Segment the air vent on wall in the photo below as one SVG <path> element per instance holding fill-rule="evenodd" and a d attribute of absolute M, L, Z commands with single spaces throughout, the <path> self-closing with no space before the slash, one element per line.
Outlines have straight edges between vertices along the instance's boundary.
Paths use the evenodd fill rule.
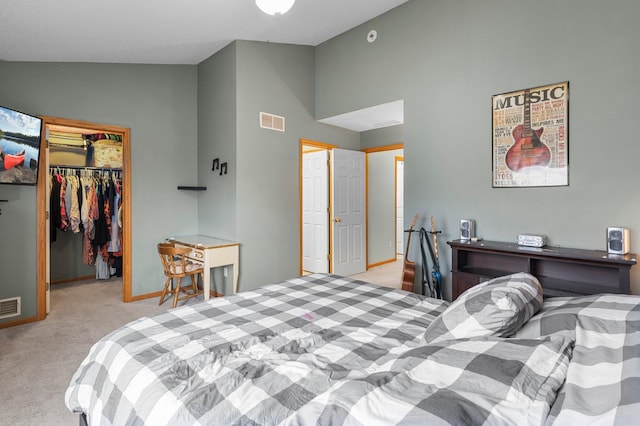
<path fill-rule="evenodd" d="M 285 118 L 283 117 L 268 113 L 260 112 L 260 127 L 263 128 L 284 132 L 285 130 Z"/>
<path fill-rule="evenodd" d="M 0 319 L 21 315 L 21 306 L 20 297 L 11 298 L 0 300 Z"/>

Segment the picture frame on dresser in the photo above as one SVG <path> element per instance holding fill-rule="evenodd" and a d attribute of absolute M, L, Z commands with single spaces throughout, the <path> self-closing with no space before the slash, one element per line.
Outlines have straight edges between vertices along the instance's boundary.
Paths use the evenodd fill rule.
<path fill-rule="evenodd" d="M 496 188 L 550 186 L 567 186 L 569 182 L 569 81 L 519 90 L 492 96 L 492 185 Z"/>

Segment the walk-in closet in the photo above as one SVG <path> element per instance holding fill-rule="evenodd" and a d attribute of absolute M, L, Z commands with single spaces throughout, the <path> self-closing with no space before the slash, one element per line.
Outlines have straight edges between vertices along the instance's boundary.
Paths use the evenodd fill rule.
<path fill-rule="evenodd" d="M 76 282 L 93 282 L 97 280 L 112 280 L 114 285 L 122 286 L 122 301 L 129 301 L 131 292 L 129 279 L 130 255 L 127 250 L 130 245 L 130 230 L 125 225 L 130 215 L 130 198 L 126 167 L 129 162 L 128 129 L 116 127 L 56 118 L 45 118 L 45 135 L 47 146 L 46 177 L 39 184 L 45 195 L 42 204 L 46 212 L 43 216 L 46 244 L 44 258 L 47 267 L 42 275 L 44 282 L 43 289 L 47 312 L 56 308 L 49 305 L 49 291 L 52 286 Z"/>

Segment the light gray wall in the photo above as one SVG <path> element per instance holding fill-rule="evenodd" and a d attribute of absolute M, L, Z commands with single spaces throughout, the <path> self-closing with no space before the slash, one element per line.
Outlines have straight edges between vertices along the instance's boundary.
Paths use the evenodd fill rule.
<path fill-rule="evenodd" d="M 193 66 L 0 62 L 0 104 L 33 114 L 55 116 L 131 128 L 132 192 L 132 291 L 134 296 L 160 290 L 164 281 L 155 247 L 156 243 L 167 236 L 197 232 L 197 200 L 193 195 L 177 190 L 177 185 L 190 184 L 196 180 L 197 126 L 197 68 Z M 0 261 L 0 297 L 23 296 L 23 317 L 35 316 L 36 312 L 36 187 L 0 187 L 0 198 L 13 200 L 2 205 L 3 213 L 0 217 L 1 252 Z"/>
<path fill-rule="evenodd" d="M 36 187 L 18 186 L 0 185 L 0 199 L 9 201 L 0 203 L 1 213 L 0 218 L 0 299 L 21 297 L 21 316 L 7 318 L 5 322 L 25 317 L 35 316 L 37 312 L 37 303 L 36 282 L 37 278 L 36 261 Z M 0 80 L 2 74 L 1 69 L 2 65 L 0 62 Z M 4 87 L 0 87 L 1 92 Z"/>
<path fill-rule="evenodd" d="M 292 277 L 299 273 L 300 240 L 299 229 L 300 213 L 299 190 L 299 140 L 302 138 L 334 144 L 346 149 L 359 149 L 359 133 L 316 123 L 314 105 L 314 47 L 240 41 L 236 43 L 237 131 L 237 238 L 241 245 L 240 290 L 248 290 L 264 284 Z M 260 111 L 285 116 L 287 129 L 284 133 L 259 128 L 259 115 Z"/>
<path fill-rule="evenodd" d="M 56 236 L 56 240 L 50 247 L 50 267 L 51 265 L 50 276 L 51 282 L 60 281 L 92 275 L 96 273 L 95 266 L 91 265 L 86 265 L 83 261 L 83 241 L 82 234 L 78 234 L 71 232 L 63 232 L 58 230 Z"/>
<path fill-rule="evenodd" d="M 237 236 L 236 227 L 237 168 L 236 137 L 237 93 L 236 80 L 236 44 L 232 43 L 216 54 L 198 65 L 198 184 L 207 187 L 206 191 L 197 193 L 198 199 L 198 233 L 205 235 L 210 235 L 225 239 L 236 240 Z M 211 275 L 213 282 L 210 286 L 218 292 L 229 294 L 232 289 L 232 269 L 228 269 L 227 280 L 220 269 L 216 268 Z M 220 163 L 227 163 L 227 174 L 220 175 L 221 169 L 213 170 L 213 161 L 216 157 Z"/>
<path fill-rule="evenodd" d="M 361 132 L 360 139 L 361 149 L 372 148 L 403 143 L 404 139 L 404 125 L 397 125 Z"/>
<path fill-rule="evenodd" d="M 640 238 L 640 197 L 635 196 L 640 175 L 637 163 L 640 147 L 636 142 L 636 102 L 640 89 L 640 58 L 636 53 L 640 30 L 635 21 L 640 14 L 640 3 L 625 1 L 542 0 L 536 2 L 505 0 L 478 1 L 413 0 L 374 20 L 329 41 L 316 48 L 316 106 L 318 119 L 398 99 L 404 99 L 405 193 L 405 220 L 418 211 L 423 219 L 435 216 L 437 227 L 443 230 L 441 241 L 457 238 L 459 218 L 476 219 L 478 234 L 488 240 L 514 241 L 519 232 L 546 233 L 551 245 L 589 249 L 605 250 L 605 228 L 614 224 L 631 228 L 632 250 L 637 251 Z M 548 188 L 493 189 L 491 183 L 491 95 L 566 80 L 570 81 L 570 113 L 569 126 L 570 186 Z M 440 251 L 447 295 L 450 285 L 450 251 L 442 241 Z M 632 291 L 640 294 L 640 266 L 632 269 Z M 368 43 L 365 36 L 371 28 L 379 31 L 376 43 Z"/>

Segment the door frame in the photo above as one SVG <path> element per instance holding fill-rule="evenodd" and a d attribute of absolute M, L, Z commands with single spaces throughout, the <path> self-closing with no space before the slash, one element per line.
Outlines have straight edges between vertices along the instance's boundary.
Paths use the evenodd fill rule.
<path fill-rule="evenodd" d="M 395 156 L 395 174 L 394 172 L 395 180 L 395 195 L 394 200 L 396 212 L 398 209 L 398 169 L 399 163 L 402 163 L 403 171 L 402 169 L 403 179 L 403 192 L 404 190 L 404 155 L 400 156 Z M 396 233 L 395 237 L 396 245 L 396 257 L 400 254 L 404 255 L 404 239 L 400 240 L 398 230 L 404 228 L 398 226 L 400 221 L 396 213 Z M 404 196 L 402 205 L 404 213 Z M 402 216 L 402 223 L 404 226 L 404 221 Z"/>
<path fill-rule="evenodd" d="M 306 272 L 329 272 L 330 267 L 328 242 L 329 238 L 329 190 L 328 186 L 329 172 L 327 165 L 329 161 L 331 151 L 324 149 L 319 149 L 307 147 L 302 154 L 303 159 L 302 176 L 302 218 L 303 222 L 302 231 L 302 270 Z"/>
<path fill-rule="evenodd" d="M 311 149 L 325 150 L 329 151 L 334 148 L 339 148 L 335 145 L 301 138 L 299 141 L 299 275 L 303 275 L 303 246 L 303 197 L 304 190 L 303 175 L 303 154 L 305 151 L 305 147 L 311 147 Z M 332 239 L 331 232 L 329 232 L 328 243 L 329 243 L 328 252 L 331 257 L 331 251 Z M 332 265 L 329 261 L 329 273 L 332 273 Z M 330 182 L 327 182 L 329 192 L 331 189 Z M 328 211 L 326 215 L 330 215 Z M 329 226 L 331 225 L 329 220 Z"/>
<path fill-rule="evenodd" d="M 132 273 L 131 269 L 132 245 L 131 237 L 132 233 L 131 184 L 131 163 L 130 140 L 130 128 L 50 116 L 40 116 L 43 120 L 43 136 L 41 140 L 41 150 L 47 149 L 47 142 L 46 133 L 47 125 L 55 125 L 79 128 L 95 129 L 104 132 L 121 134 L 123 143 L 122 184 L 124 189 L 122 197 L 123 209 L 123 240 L 122 244 L 123 260 L 122 301 L 127 302 L 132 302 Z M 48 163 L 40 161 L 39 168 L 37 190 L 37 237 L 38 241 L 37 252 L 37 319 L 42 320 L 46 318 L 46 302 L 47 284 L 46 267 L 46 256 L 50 256 L 47 246 L 46 223 L 47 219 L 46 192 L 48 188 Z"/>
<path fill-rule="evenodd" d="M 330 150 L 333 148 L 340 148 L 336 145 L 301 138 L 299 141 L 299 275 L 303 275 L 303 207 L 302 203 L 303 197 L 303 166 L 302 159 L 305 145 L 318 149 L 323 149 Z M 395 261 L 395 258 L 378 264 L 369 265 L 368 254 L 369 210 L 368 206 L 369 202 L 368 198 L 369 194 L 369 168 L 368 161 L 369 154 L 384 151 L 404 149 L 404 143 L 398 143 L 371 148 L 361 149 L 365 154 L 365 203 L 366 207 L 365 218 L 366 263 L 367 270 L 372 267 Z M 329 254 L 331 257 L 332 236 L 330 231 L 329 240 Z M 331 175 L 329 173 L 329 191 L 332 191 Z M 329 270 L 332 274 L 332 262 L 329 262 Z M 394 196 L 394 208 L 396 204 L 396 199 Z"/>

